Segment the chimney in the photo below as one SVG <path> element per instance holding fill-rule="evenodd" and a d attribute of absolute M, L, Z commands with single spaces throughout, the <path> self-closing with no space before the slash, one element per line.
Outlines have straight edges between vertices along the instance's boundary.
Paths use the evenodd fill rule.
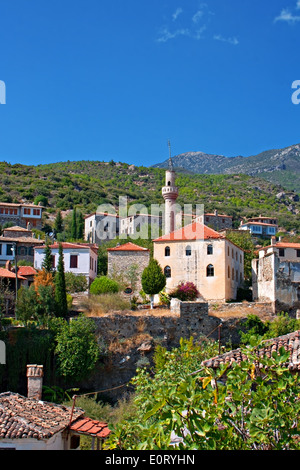
<path fill-rule="evenodd" d="M 276 238 L 277 237 L 273 236 L 271 238 L 271 245 L 274 246 L 276 245 Z"/>
<path fill-rule="evenodd" d="M 11 271 L 11 263 L 8 259 L 8 261 L 6 261 L 5 268 L 9 271 Z"/>
<path fill-rule="evenodd" d="M 27 394 L 28 398 L 37 400 L 41 400 L 42 396 L 43 373 L 43 367 L 42 365 L 30 364 L 31 365 L 27 365 Z"/>

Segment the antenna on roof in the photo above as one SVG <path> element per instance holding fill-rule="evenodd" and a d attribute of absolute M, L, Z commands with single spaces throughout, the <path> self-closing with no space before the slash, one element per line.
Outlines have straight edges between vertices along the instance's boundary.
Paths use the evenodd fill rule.
<path fill-rule="evenodd" d="M 170 140 L 168 140 L 169 154 L 169 170 L 172 171 L 173 171 L 173 166 L 171 154 L 171 145 Z"/>

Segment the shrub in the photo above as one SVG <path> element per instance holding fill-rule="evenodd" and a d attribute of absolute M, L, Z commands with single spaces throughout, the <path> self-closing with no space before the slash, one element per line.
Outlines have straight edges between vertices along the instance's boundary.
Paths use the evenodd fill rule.
<path fill-rule="evenodd" d="M 77 293 L 86 291 L 88 287 L 87 278 L 83 275 L 75 275 L 75 274 L 71 272 L 67 272 L 65 273 L 65 277 L 66 289 L 67 293 Z"/>
<path fill-rule="evenodd" d="M 96 295 L 108 293 L 117 293 L 119 290 L 119 284 L 115 281 L 105 276 L 101 276 L 101 277 L 96 278 L 92 283 L 90 287 L 90 293 L 94 295 Z"/>
<path fill-rule="evenodd" d="M 196 300 L 196 298 L 200 296 L 200 295 L 195 285 L 191 282 L 182 283 L 184 282 L 182 282 L 168 295 L 172 298 L 176 298 L 182 301 L 192 301 Z"/>

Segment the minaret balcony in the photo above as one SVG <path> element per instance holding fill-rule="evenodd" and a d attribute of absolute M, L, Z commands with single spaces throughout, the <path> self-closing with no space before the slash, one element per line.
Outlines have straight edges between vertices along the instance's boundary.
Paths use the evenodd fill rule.
<path fill-rule="evenodd" d="M 164 196 L 173 195 L 178 195 L 178 187 L 174 186 L 166 186 L 162 188 L 162 195 Z"/>

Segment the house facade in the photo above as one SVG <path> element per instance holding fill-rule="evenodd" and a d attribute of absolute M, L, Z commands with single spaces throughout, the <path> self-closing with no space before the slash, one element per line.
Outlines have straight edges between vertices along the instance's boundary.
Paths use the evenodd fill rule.
<path fill-rule="evenodd" d="M 225 230 L 227 229 L 231 229 L 232 227 L 232 216 L 225 215 L 223 214 L 219 214 L 217 210 L 216 210 L 212 213 L 205 213 L 198 217 L 197 217 L 195 221 L 199 222 L 208 226 L 212 228 L 217 231 Z"/>
<path fill-rule="evenodd" d="M 84 275 L 90 284 L 97 276 L 98 254 L 98 246 L 94 244 L 65 243 L 61 243 L 63 250 L 65 272 L 71 272 L 76 275 Z M 34 268 L 38 270 L 42 269 L 42 265 L 45 257 L 45 245 L 39 247 L 35 247 L 34 260 Z M 56 269 L 59 259 L 59 243 L 55 243 L 50 246 L 52 252 L 53 268 Z"/>
<path fill-rule="evenodd" d="M 18 226 L 14 226 L 3 230 L 3 234 L 0 238 L 0 266 L 5 265 L 7 261 L 14 263 L 23 260 L 27 261 L 33 264 L 34 260 L 34 247 L 43 245 L 45 241 L 36 238 L 32 231 L 22 227 Z"/>
<path fill-rule="evenodd" d="M 221 235 L 212 229 L 198 222 L 195 222 L 171 233 L 154 240 L 154 258 L 158 261 L 162 268 L 167 279 L 166 287 L 167 293 L 172 290 L 181 282 L 193 282 L 204 300 L 209 301 L 223 301 L 236 299 L 237 293 L 237 289 L 243 285 L 244 279 L 244 254 L 243 250 Z"/>
<path fill-rule="evenodd" d="M 300 308 L 300 243 L 290 243 L 276 242 L 273 238 L 271 246 L 262 248 L 258 253 L 258 259 L 252 260 L 252 277 L 253 299 L 255 301 L 266 302 L 270 303 L 274 312 L 287 311 L 295 310 Z"/>
<path fill-rule="evenodd" d="M 20 204 L 8 203 L 0 202 L 0 225 L 3 226 L 9 222 L 24 228 L 27 228 L 29 223 L 31 228 L 42 229 L 42 216 L 43 206 L 39 205 L 29 204 Z"/>
<path fill-rule="evenodd" d="M 85 231 L 84 236 L 86 241 L 90 243 L 94 243 L 99 244 L 105 241 L 115 239 L 119 234 L 119 216 L 116 214 L 112 214 L 101 212 L 95 212 L 90 214 L 85 217 Z"/>
<path fill-rule="evenodd" d="M 270 238 L 276 235 L 278 231 L 278 223 L 276 218 L 273 218 L 260 216 L 258 217 L 251 218 L 246 221 L 242 221 L 239 230 L 249 230 L 252 235 L 260 238 Z"/>

